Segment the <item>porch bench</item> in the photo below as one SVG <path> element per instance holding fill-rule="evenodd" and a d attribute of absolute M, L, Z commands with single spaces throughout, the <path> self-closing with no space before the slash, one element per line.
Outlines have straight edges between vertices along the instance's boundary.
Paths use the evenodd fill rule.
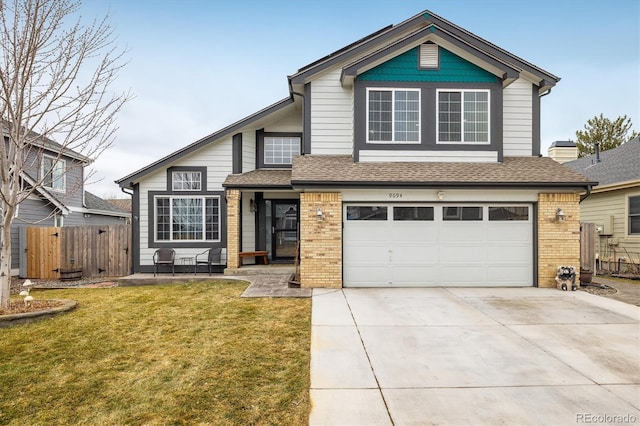
<path fill-rule="evenodd" d="M 255 258 L 262 257 L 264 265 L 268 265 L 267 251 L 248 251 L 246 252 L 241 252 L 239 253 L 240 261 L 240 266 L 242 266 L 243 261 L 241 260 L 245 257 L 253 257 Z"/>

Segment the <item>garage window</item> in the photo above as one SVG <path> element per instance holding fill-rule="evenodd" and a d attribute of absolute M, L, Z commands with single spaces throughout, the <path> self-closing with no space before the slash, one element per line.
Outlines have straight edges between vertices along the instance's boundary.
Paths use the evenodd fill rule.
<path fill-rule="evenodd" d="M 347 220 L 369 220 L 386 221 L 388 216 L 387 213 L 387 207 L 381 206 L 347 206 Z"/>
<path fill-rule="evenodd" d="M 434 221 L 434 211 L 433 207 L 394 207 L 394 221 Z"/>
<path fill-rule="evenodd" d="M 482 207 L 443 207 L 443 221 L 483 221 Z"/>
<path fill-rule="evenodd" d="M 528 208 L 524 206 L 501 206 L 497 207 L 489 207 L 489 221 L 526 221 L 529 219 L 528 214 Z"/>

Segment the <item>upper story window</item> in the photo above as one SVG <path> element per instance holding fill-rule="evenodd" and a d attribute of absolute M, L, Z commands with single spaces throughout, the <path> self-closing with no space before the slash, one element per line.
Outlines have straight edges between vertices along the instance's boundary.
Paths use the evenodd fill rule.
<path fill-rule="evenodd" d="M 58 191 L 65 191 L 65 167 L 66 163 L 65 160 L 59 159 L 55 157 L 43 155 L 41 166 L 41 175 L 43 178 L 43 185 L 44 187 Z"/>
<path fill-rule="evenodd" d="M 294 156 L 300 154 L 301 138 L 296 136 L 264 136 L 264 164 L 272 166 L 277 165 L 291 165 Z"/>
<path fill-rule="evenodd" d="M 636 236 L 640 236 L 640 195 L 636 196 L 630 196 L 628 199 L 628 235 Z"/>
<path fill-rule="evenodd" d="M 368 142 L 393 142 L 420 143 L 420 89 L 367 89 L 367 116 Z"/>
<path fill-rule="evenodd" d="M 175 191 L 200 191 L 202 188 L 202 173 L 198 171 L 177 171 L 172 173 L 172 189 Z"/>
<path fill-rule="evenodd" d="M 489 122 L 489 91 L 485 90 L 479 91 L 451 90 L 438 90 L 437 112 L 438 143 L 466 143 L 489 144 L 489 134 L 490 129 Z"/>

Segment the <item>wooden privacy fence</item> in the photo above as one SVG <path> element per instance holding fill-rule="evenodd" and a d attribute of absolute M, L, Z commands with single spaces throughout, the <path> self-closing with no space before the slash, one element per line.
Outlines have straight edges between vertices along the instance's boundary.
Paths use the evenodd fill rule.
<path fill-rule="evenodd" d="M 595 238 L 596 234 L 595 229 L 595 224 L 584 222 L 580 224 L 580 268 L 584 270 L 589 270 L 595 273 Z"/>
<path fill-rule="evenodd" d="M 129 275 L 131 270 L 131 227 L 127 225 L 104 225 L 101 226 L 41 227 L 28 227 L 26 245 L 27 277 L 36 279 L 59 279 L 79 277 L 95 277 L 99 276 L 112 277 Z"/>

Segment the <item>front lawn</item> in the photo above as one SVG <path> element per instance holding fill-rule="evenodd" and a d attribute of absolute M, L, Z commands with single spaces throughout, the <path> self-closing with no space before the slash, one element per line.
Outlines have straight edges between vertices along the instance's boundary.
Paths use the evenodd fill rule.
<path fill-rule="evenodd" d="M 0 424 L 17 425 L 73 424 L 130 425 L 200 424 L 205 425 L 308 424 L 309 398 L 310 299 L 242 299 L 238 297 L 247 285 L 237 281 L 215 281 L 177 285 L 91 289 L 78 289 L 31 292 L 35 298 L 66 298 L 78 301 L 78 310 L 34 323 L 0 330 Z"/>

